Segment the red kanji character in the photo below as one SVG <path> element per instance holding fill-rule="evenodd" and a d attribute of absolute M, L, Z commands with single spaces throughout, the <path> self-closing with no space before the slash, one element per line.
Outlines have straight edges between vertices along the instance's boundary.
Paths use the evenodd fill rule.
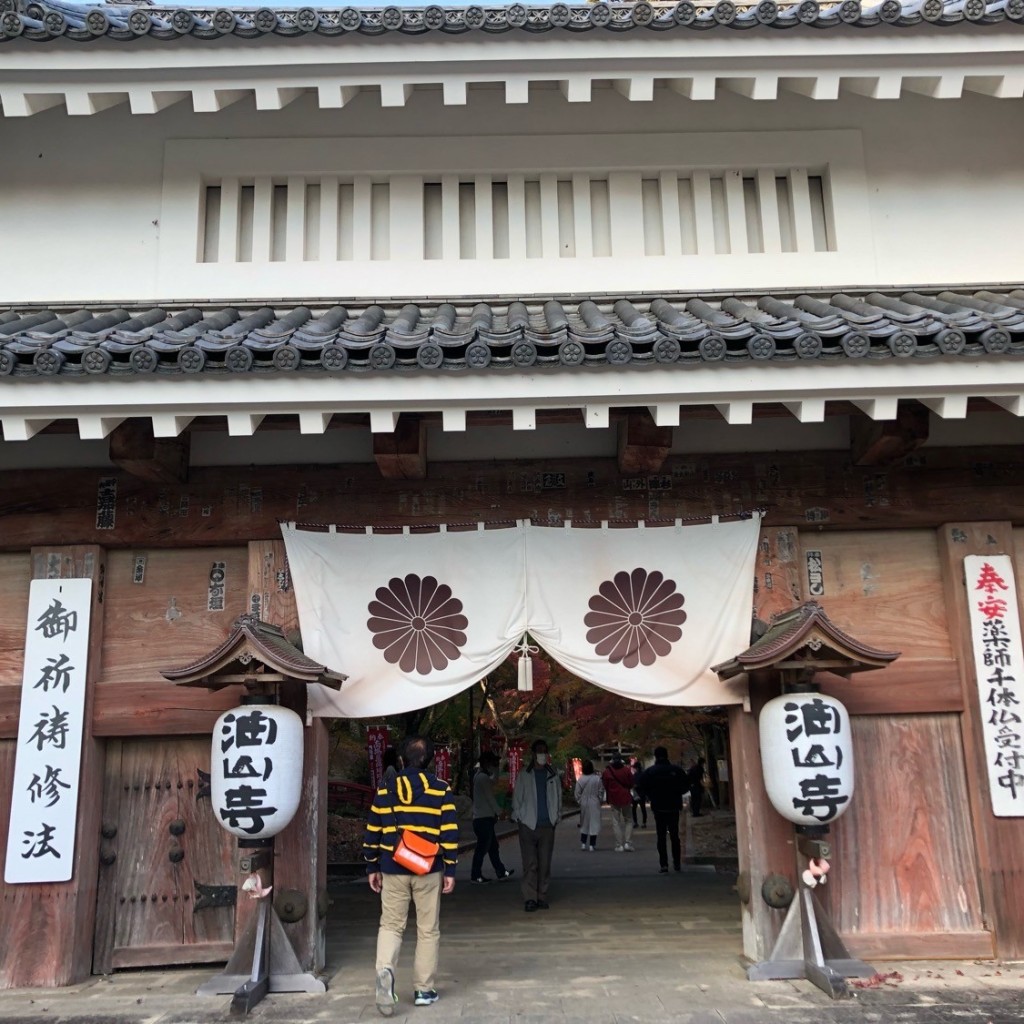
<path fill-rule="evenodd" d="M 989 563 L 985 563 L 981 569 L 976 586 L 976 589 L 982 590 L 991 595 L 998 589 L 1005 590 L 1009 589 L 1004 581 Z"/>
<path fill-rule="evenodd" d="M 999 598 L 989 597 L 984 601 L 978 603 L 978 608 L 986 619 L 1001 618 L 1005 615 L 1007 607 L 1007 602 Z"/>

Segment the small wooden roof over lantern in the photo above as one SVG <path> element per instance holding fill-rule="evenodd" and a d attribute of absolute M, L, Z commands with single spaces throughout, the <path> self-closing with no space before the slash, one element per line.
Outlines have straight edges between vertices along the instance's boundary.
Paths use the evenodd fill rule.
<path fill-rule="evenodd" d="M 785 682 L 809 682 L 816 672 L 828 672 L 843 676 L 862 671 L 883 668 L 899 657 L 900 653 L 880 650 L 855 639 L 835 625 L 816 601 L 808 601 L 788 611 L 780 613 L 772 618 L 765 633 L 743 652 L 711 668 L 724 680 L 741 674 L 771 670 L 781 673 Z"/>
<path fill-rule="evenodd" d="M 240 683 L 253 692 L 263 691 L 273 684 L 294 684 L 317 683 L 338 690 L 347 676 L 331 671 L 308 657 L 286 638 L 285 633 L 279 626 L 264 622 L 253 614 L 243 614 L 234 622 L 231 633 L 219 647 L 189 665 L 161 670 L 163 677 L 176 684 L 217 690 Z"/>

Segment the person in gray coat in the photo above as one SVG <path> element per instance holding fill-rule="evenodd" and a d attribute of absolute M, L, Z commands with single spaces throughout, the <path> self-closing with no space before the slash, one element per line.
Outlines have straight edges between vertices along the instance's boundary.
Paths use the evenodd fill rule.
<path fill-rule="evenodd" d="M 561 778 L 549 762 L 549 753 L 546 741 L 539 739 L 533 743 L 530 763 L 518 776 L 514 787 L 512 816 L 519 824 L 519 837 L 522 857 L 524 910 L 530 912 L 549 909 L 548 894 L 555 827 L 560 819 L 562 796 Z"/>

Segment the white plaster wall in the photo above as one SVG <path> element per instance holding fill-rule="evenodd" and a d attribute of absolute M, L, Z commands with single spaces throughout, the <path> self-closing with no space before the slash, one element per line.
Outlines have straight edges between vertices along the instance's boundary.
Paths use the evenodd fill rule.
<path fill-rule="evenodd" d="M 59 107 L 29 117 L 0 120 L 0 233 L 5 272 L 0 276 L 0 303 L 53 305 L 184 300 L 195 296 L 156 281 L 164 142 L 171 139 L 240 137 L 269 139 L 268 146 L 287 146 L 288 137 L 350 138 L 353 147 L 372 147 L 374 137 L 464 136 L 477 139 L 485 151 L 492 136 L 623 132 L 623 151 L 628 151 L 630 133 L 681 133 L 678 144 L 685 149 L 687 132 L 735 132 L 737 153 L 742 154 L 745 131 L 855 129 L 862 132 L 875 253 L 854 279 L 830 283 L 849 288 L 1024 282 L 1024 103 L 972 95 L 949 101 L 908 94 L 896 102 L 842 94 L 829 103 L 786 94 L 774 101 L 755 101 L 725 93 L 713 102 L 693 102 L 658 86 L 651 102 L 631 102 L 611 89 L 595 88 L 593 102 L 569 104 L 557 87 L 533 87 L 528 104 L 506 104 L 503 87 L 471 87 L 465 108 L 443 106 L 440 89 L 413 90 L 404 107 L 382 109 L 377 94 L 363 93 L 342 110 L 320 110 L 308 94 L 280 111 L 256 111 L 250 98 L 217 113 L 193 114 L 183 103 L 151 116 L 132 116 L 125 105 L 87 117 L 70 117 Z M 341 267 L 335 289 L 301 295 L 305 298 L 371 299 L 422 295 L 422 282 L 406 270 L 373 294 L 350 290 Z M 768 258 L 725 265 L 708 291 L 756 291 L 763 287 Z M 278 295 L 263 281 L 249 293 L 201 296 L 207 300 L 273 301 Z M 511 269 L 501 277 L 503 294 L 529 293 Z M 814 279 L 786 280 L 787 291 L 815 285 Z M 680 264 L 678 292 L 689 291 L 684 264 Z M 416 170 L 416 143 L 409 142 L 408 169 Z M 458 277 L 449 278 L 448 295 L 460 296 Z"/>

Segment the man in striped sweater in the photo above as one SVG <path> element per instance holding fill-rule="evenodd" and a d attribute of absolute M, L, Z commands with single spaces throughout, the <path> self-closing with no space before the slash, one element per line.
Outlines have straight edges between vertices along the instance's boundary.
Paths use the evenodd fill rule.
<path fill-rule="evenodd" d="M 398 1000 L 394 987 L 394 975 L 411 902 L 416 905 L 417 941 L 414 962 L 414 1004 L 430 1005 L 439 999 L 435 986 L 440 934 L 439 921 L 440 895 L 454 891 L 458 844 L 458 825 L 455 807 L 448 785 L 427 770 L 433 760 L 433 742 L 428 738 L 410 737 L 403 746 L 404 768 L 391 783 L 378 790 L 368 818 L 364 836 L 363 851 L 370 888 L 382 896 L 376 960 L 376 1006 L 382 1016 L 392 1016 Z M 399 830 L 409 830 L 441 845 L 431 873 L 415 875 L 396 863 L 393 858 Z"/>

